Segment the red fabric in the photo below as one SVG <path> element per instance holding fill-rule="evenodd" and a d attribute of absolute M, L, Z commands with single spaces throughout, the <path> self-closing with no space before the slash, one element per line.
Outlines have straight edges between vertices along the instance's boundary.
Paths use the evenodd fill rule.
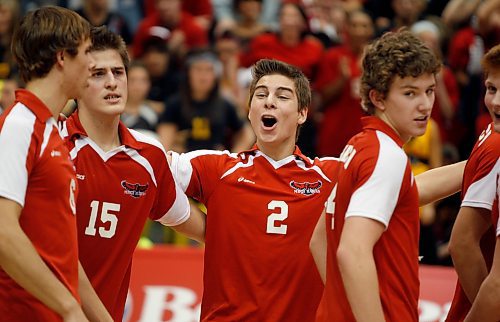
<path fill-rule="evenodd" d="M 68 133 L 66 143 L 71 151 L 76 170 L 80 191 L 77 202 L 77 214 L 79 253 L 80 261 L 95 290 L 115 321 L 121 321 L 128 289 L 133 254 L 142 231 L 145 222 L 148 217 L 154 220 L 162 217 L 172 209 L 178 197 L 172 175 L 167 162 L 164 150 L 148 141 L 145 137 L 129 130 L 120 122 L 119 130 L 123 148 L 110 151 L 106 153 L 99 149 L 97 145 L 88 139 L 75 112 L 66 122 Z M 180 213 L 187 214 L 189 210 L 187 205 Z M 125 188 L 128 183 L 129 189 Z"/>
<path fill-rule="evenodd" d="M 213 17 L 213 8 L 211 4 L 210 0 L 182 0 L 182 10 L 189 13 L 194 16 L 206 16 Z M 155 12 L 155 0 L 144 0 L 144 7 L 145 17 Z"/>
<path fill-rule="evenodd" d="M 307 77 L 311 79 L 315 75 L 313 74 L 321 58 L 323 51 L 323 47 L 319 41 L 311 37 L 305 37 L 298 45 L 290 47 L 283 44 L 280 40 L 277 34 L 271 33 L 267 33 L 258 36 L 253 39 L 250 44 L 249 50 L 241 56 L 241 64 L 247 68 L 259 60 L 264 58 L 281 60 L 282 61 L 295 66 L 302 70 Z"/>
<path fill-rule="evenodd" d="M 348 61 L 351 77 L 346 82 L 340 95 L 329 102 L 325 102 L 323 118 L 319 126 L 318 133 L 317 153 L 321 156 L 339 156 L 344 147 L 351 137 L 360 132 L 362 128 L 361 122 L 362 112 L 359 94 L 359 88 L 361 73 L 361 69 L 359 63 L 359 58 L 352 52 L 348 46 L 342 46 L 328 50 L 319 64 L 319 71 L 315 86 L 318 91 L 322 91 L 327 86 L 335 82 L 341 77 L 340 63 L 344 58 Z"/>
<path fill-rule="evenodd" d="M 208 37 L 204 29 L 199 26 L 195 21 L 192 15 L 182 12 L 180 22 L 171 32 L 177 31 L 178 30 L 183 32 L 185 36 L 185 42 L 188 48 L 188 49 L 200 47 L 204 47 L 208 45 Z M 144 42 L 150 37 L 150 28 L 156 26 L 164 26 L 157 12 L 155 12 L 148 16 L 141 21 L 136 32 L 133 43 L 133 53 L 134 57 L 139 57 L 142 55 Z"/>
<path fill-rule="evenodd" d="M 476 183 L 484 178 L 493 171 L 500 155 L 500 134 L 491 130 L 491 123 L 488 128 L 484 131 L 482 136 L 480 136 L 473 149 L 465 167 L 462 186 L 462 198 L 467 195 L 468 190 Z M 446 321 L 452 322 L 463 321 L 471 308 L 471 304 L 464 292 L 459 282 L 457 282 L 456 290 L 454 296 Z M 488 267 L 491 267 L 495 246 L 495 235 L 490 231 L 481 239 L 481 249 Z M 498 209 L 496 202 L 492 207 L 492 222 L 495 226 Z M 495 181 L 497 177 L 493 175 Z"/>
<path fill-rule="evenodd" d="M 28 91 L 20 90 L 16 92 L 16 104 L 0 116 L 0 141 L 2 135 L 6 135 L 7 128 L 13 125 L 18 133 L 19 142 L 8 145 L 2 144 L 2 149 L 9 149 L 9 154 L 16 155 L 19 163 L 26 164 L 25 173 L 27 180 L 24 184 L 25 198 L 19 221 L 22 229 L 28 237 L 44 262 L 53 273 L 74 296 L 78 301 L 78 265 L 77 240 L 74 209 L 74 197 L 76 193 L 76 179 L 73 166 L 69 159 L 69 152 L 61 138 L 50 111 L 38 98 Z M 0 268 L 0 316 L 2 321 L 63 321 L 58 315 L 28 293 Z M 2 176 L 0 180 L 0 195 L 9 199 L 8 192 L 4 190 L 4 180 L 10 179 Z M 26 151 L 19 149 L 25 138 L 29 147 Z M 32 132 L 30 136 L 25 136 L 28 130 Z M 24 180 L 20 177 L 16 177 L 20 181 Z M 8 163 L 1 166 L 8 167 Z M 0 164 L 4 160 L 0 158 Z"/>
<path fill-rule="evenodd" d="M 390 217 L 385 230 L 373 248 L 373 254 L 377 268 L 380 296 L 386 321 L 418 321 L 419 280 L 418 275 L 418 246 L 419 226 L 418 193 L 407 157 L 402 149 L 403 142 L 389 126 L 376 117 L 364 117 L 363 122 L 363 131 L 351 139 L 348 144 L 352 147 L 350 158 L 341 159 L 344 163 L 339 172 L 335 191 L 330 198 L 335 203 L 330 208 L 327 204 L 327 235 L 328 241 L 327 264 L 327 275 L 324 296 L 318 311 L 318 321 L 355 321 L 343 284 L 338 266 L 336 254 L 346 215 L 360 215 L 371 218 L 378 218 L 382 215 Z M 397 168 L 403 167 L 404 173 L 389 175 L 394 164 L 387 164 L 387 159 L 379 160 L 387 157 L 387 151 L 392 156 L 397 156 L 398 161 Z M 364 190 L 364 196 L 368 193 L 371 197 L 359 201 L 358 193 Z M 395 202 L 391 215 L 384 211 L 390 211 L 388 204 Z M 390 194 L 384 193 L 387 187 L 393 187 Z M 334 228 L 330 228 L 334 218 Z"/>
<path fill-rule="evenodd" d="M 316 160 L 312 162 L 301 154 L 297 147 L 294 154 L 278 162 L 272 161 L 257 149 L 236 155 L 220 152 L 194 151 L 174 159 L 172 169 L 181 186 L 188 183 L 186 194 L 198 199 L 207 206 L 207 222 L 204 267 L 204 286 L 201 313 L 201 321 L 312 321 L 323 289 L 322 283 L 309 250 L 309 241 L 333 182 L 332 176 L 337 166 L 337 160 Z"/>
<path fill-rule="evenodd" d="M 452 70 L 465 70 L 468 64 L 469 60 L 469 50 L 470 46 L 474 43 L 475 39 L 475 33 L 472 27 L 467 27 L 457 31 L 452 38 L 450 42 L 449 52 L 448 57 L 449 65 Z"/>

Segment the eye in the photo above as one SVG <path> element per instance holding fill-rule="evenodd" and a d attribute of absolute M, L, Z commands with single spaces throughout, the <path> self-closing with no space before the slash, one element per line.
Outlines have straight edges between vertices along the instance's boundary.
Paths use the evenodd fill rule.
<path fill-rule="evenodd" d="M 406 91 L 408 92 L 404 92 L 404 95 L 408 97 L 413 97 L 415 96 L 415 92 L 413 91 Z"/>
<path fill-rule="evenodd" d="M 101 77 L 106 74 L 103 72 L 105 71 L 97 71 L 93 72 L 91 76 L 96 78 Z"/>
<path fill-rule="evenodd" d="M 434 88 L 429 88 L 431 89 L 426 90 L 426 94 L 429 96 L 433 94 L 434 94 L 435 90 Z"/>
<path fill-rule="evenodd" d="M 486 87 L 486 90 L 490 93 L 496 93 L 497 89 L 496 87 L 490 85 Z"/>
<path fill-rule="evenodd" d="M 266 97 L 266 94 L 264 93 L 256 93 L 255 95 L 256 97 L 261 99 Z"/>
<path fill-rule="evenodd" d="M 281 100 L 288 100 L 289 98 L 290 97 L 283 95 L 281 95 L 277 97 Z"/>

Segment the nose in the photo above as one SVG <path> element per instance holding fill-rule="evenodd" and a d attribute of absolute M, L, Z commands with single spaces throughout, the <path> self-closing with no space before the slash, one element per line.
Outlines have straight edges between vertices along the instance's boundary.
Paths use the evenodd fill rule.
<path fill-rule="evenodd" d="M 275 108 L 276 106 L 276 97 L 274 95 L 270 94 L 266 97 L 265 106 L 267 108 Z"/>
<path fill-rule="evenodd" d="M 434 104 L 435 99 L 435 95 L 434 93 L 431 95 L 423 95 L 423 97 L 422 101 L 420 105 L 420 109 L 427 112 L 427 111 L 431 110 Z"/>
<path fill-rule="evenodd" d="M 497 90 L 494 96 L 493 95 L 492 103 L 494 108 L 499 108 L 500 106 L 500 91 Z"/>
<path fill-rule="evenodd" d="M 108 72 L 106 76 L 105 87 L 108 89 L 116 89 L 117 85 L 117 81 L 115 76 L 111 70 L 110 72 Z"/>

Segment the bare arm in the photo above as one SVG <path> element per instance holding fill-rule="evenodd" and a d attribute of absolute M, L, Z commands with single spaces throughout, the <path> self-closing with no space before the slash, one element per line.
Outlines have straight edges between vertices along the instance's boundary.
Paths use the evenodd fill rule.
<path fill-rule="evenodd" d="M 19 218 L 21 214 L 21 206 L 16 202 L 0 197 L 0 265 L 7 274 L 23 288 L 51 309 L 57 313 L 66 321 L 88 321 L 85 317 L 80 305 L 70 292 L 57 278 L 42 260 L 31 242 L 19 225 Z"/>
<path fill-rule="evenodd" d="M 205 242 L 205 231 L 206 215 L 192 202 L 190 202 L 190 218 L 181 224 L 175 226 L 171 226 L 174 230 L 188 237 L 201 243 Z"/>
<path fill-rule="evenodd" d="M 326 230 L 325 217 L 326 213 L 324 209 L 316 225 L 311 238 L 310 243 L 310 250 L 312 254 L 314 260 L 319 273 L 324 284 L 326 283 L 326 273 L 327 241 Z"/>
<path fill-rule="evenodd" d="M 348 217 L 345 221 L 337 253 L 337 257 L 344 286 L 350 305 L 355 317 L 358 322 L 371 321 L 369 322 L 385 321 L 379 291 L 377 270 L 373 255 L 373 248 L 383 232 L 385 227 L 381 223 L 371 219 L 362 217 Z"/>
<path fill-rule="evenodd" d="M 104 322 L 106 321 L 113 322 L 113 319 L 96 293 L 83 268 L 79 261 L 79 286 L 78 291 L 81 299 L 83 311 L 89 320 L 95 322 Z"/>
<path fill-rule="evenodd" d="M 482 208 L 461 207 L 453 228 L 450 240 L 449 250 L 462 287 L 470 302 L 473 303 L 481 284 L 487 275 L 487 268 L 480 246 L 481 239 L 491 225 L 489 218 L 490 214 L 489 210 Z"/>
<path fill-rule="evenodd" d="M 459 191 L 460 191 L 463 177 L 463 173 L 466 161 L 456 163 L 429 170 L 416 176 L 415 180 L 418 187 L 419 195 L 419 204 L 424 205 L 439 200 Z"/>
<path fill-rule="evenodd" d="M 442 18 L 444 23 L 450 27 L 467 20 L 472 16 L 481 2 L 481 0 L 450 0 L 445 7 L 442 14 Z"/>
<path fill-rule="evenodd" d="M 489 322 L 487 321 L 495 322 L 500 320 L 500 237 L 497 237 L 494 258 L 492 268 L 489 274 L 482 284 L 471 309 L 464 322 L 471 322 L 475 321 L 482 322 Z"/>

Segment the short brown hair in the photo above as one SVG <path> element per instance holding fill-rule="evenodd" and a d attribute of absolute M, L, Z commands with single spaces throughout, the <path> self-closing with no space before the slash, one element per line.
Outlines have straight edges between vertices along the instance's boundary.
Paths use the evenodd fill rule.
<path fill-rule="evenodd" d="M 92 27 L 91 34 L 92 45 L 89 52 L 111 50 L 115 50 L 118 52 L 127 71 L 130 63 L 130 59 L 127 50 L 126 44 L 121 36 L 111 31 L 105 26 L 98 27 Z"/>
<path fill-rule="evenodd" d="M 18 65 L 21 78 L 26 82 L 30 81 L 34 78 L 42 78 L 48 74 L 56 62 L 56 54 L 60 51 L 65 51 L 70 55 L 74 57 L 78 54 L 78 46 L 86 39 L 90 38 L 90 23 L 75 12 L 71 10 L 55 6 L 46 6 L 27 13 L 21 20 L 20 24 L 15 30 L 11 47 L 12 52 Z"/>
<path fill-rule="evenodd" d="M 499 71 L 500 73 L 500 43 L 489 50 L 485 55 L 482 60 L 482 65 L 485 76 L 487 77 L 489 73 L 493 70 Z"/>
<path fill-rule="evenodd" d="M 375 90 L 385 98 L 396 76 L 403 78 L 408 77 L 417 77 L 427 73 L 436 75 L 441 68 L 441 64 L 434 54 L 423 42 L 410 32 L 406 30 L 401 30 L 396 32 L 389 32 L 385 34 L 368 46 L 365 52 L 362 64 L 363 71 L 361 79 L 360 94 L 362 102 L 362 107 L 365 112 L 371 115 L 375 113 L 375 107 L 369 97 L 370 90 Z"/>

